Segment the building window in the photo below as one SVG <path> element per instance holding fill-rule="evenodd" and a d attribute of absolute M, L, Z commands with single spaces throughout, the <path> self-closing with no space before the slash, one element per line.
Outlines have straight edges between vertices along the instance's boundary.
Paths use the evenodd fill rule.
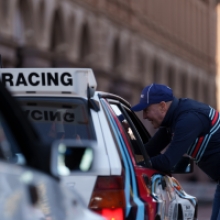
<path fill-rule="evenodd" d="M 180 83 L 181 87 L 181 94 L 179 94 L 183 97 L 186 97 L 188 93 L 187 90 L 188 90 L 187 77 L 187 76 L 185 72 L 182 72 L 181 75 L 181 79 Z"/>
<path fill-rule="evenodd" d="M 119 39 L 117 39 L 119 38 L 115 39 L 113 46 L 112 59 L 112 65 L 113 69 L 117 69 L 117 68 L 120 64 L 120 60 L 121 62 L 120 57 L 119 43 Z"/>
<path fill-rule="evenodd" d="M 9 9 L 9 2 L 10 4 L 9 0 L 4 0 L 0 2 L 1 14 L 2 19 L 6 20 L 4 19 L 7 17 Z"/>
<path fill-rule="evenodd" d="M 41 33 L 44 27 L 45 18 L 44 14 L 45 16 L 45 6 L 44 1 L 41 1 L 38 14 L 39 16 L 39 22 L 37 22 L 38 26 L 38 31 Z"/>
<path fill-rule="evenodd" d="M 160 71 L 160 67 L 159 62 L 157 59 L 155 59 L 152 64 L 152 68 L 153 78 L 153 82 L 158 83 L 159 83 L 160 79 L 160 73 L 161 75 Z"/>
<path fill-rule="evenodd" d="M 89 29 L 87 24 L 84 24 L 82 28 L 81 38 L 80 49 L 80 60 L 83 62 L 85 62 L 88 56 L 91 52 L 90 38 Z"/>
<path fill-rule="evenodd" d="M 199 96 L 199 83 L 197 78 L 193 80 L 193 85 L 192 83 L 193 87 L 193 98 L 196 100 L 198 100 Z"/>
<path fill-rule="evenodd" d="M 209 103 L 209 91 L 207 82 L 204 82 L 203 85 L 203 89 L 202 87 L 203 93 L 203 99 L 204 103 L 210 104 Z"/>
<path fill-rule="evenodd" d="M 64 45 L 65 41 L 64 33 L 64 29 L 62 24 L 61 13 L 59 10 L 56 10 L 54 16 L 52 26 L 51 38 L 51 42 L 50 47 L 51 51 L 62 51 L 62 46 Z"/>
<path fill-rule="evenodd" d="M 168 67 L 167 72 L 168 82 L 168 86 L 172 88 L 173 89 L 174 88 L 175 80 L 174 81 L 175 77 L 175 73 L 173 68 L 172 67 Z"/>
<path fill-rule="evenodd" d="M 68 24 L 69 30 L 69 36 L 68 34 L 69 39 L 68 39 L 70 44 L 72 44 L 74 37 L 74 31 L 75 21 L 75 17 L 73 14 L 69 20 L 69 26 Z"/>

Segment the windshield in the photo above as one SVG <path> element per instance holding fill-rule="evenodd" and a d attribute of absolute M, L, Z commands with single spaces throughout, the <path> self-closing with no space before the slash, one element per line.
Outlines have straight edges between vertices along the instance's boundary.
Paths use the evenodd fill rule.
<path fill-rule="evenodd" d="M 95 136 L 91 118 L 88 110 L 88 106 L 87 101 L 79 98 L 72 98 L 68 99 L 64 98 L 40 98 L 33 97 L 31 98 L 19 98 L 19 101 L 27 116 L 39 133 L 43 140 L 47 142 L 51 142 L 58 139 L 74 139 L 79 140 L 83 139 L 90 140 L 94 140 Z"/>

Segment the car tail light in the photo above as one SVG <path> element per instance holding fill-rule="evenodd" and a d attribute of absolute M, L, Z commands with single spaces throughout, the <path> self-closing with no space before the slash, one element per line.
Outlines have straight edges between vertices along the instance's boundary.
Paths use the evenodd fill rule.
<path fill-rule="evenodd" d="M 108 220 L 122 220 L 124 219 L 125 211 L 125 205 L 124 184 L 124 180 L 123 176 L 99 176 L 98 178 L 90 201 L 89 208 L 96 212 L 100 214 Z"/>

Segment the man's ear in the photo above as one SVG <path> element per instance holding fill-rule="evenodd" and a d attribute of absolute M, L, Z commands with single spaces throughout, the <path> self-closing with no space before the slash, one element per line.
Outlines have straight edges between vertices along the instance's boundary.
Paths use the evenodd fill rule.
<path fill-rule="evenodd" d="M 166 111 L 167 110 L 167 106 L 165 101 L 161 101 L 159 104 L 162 111 Z"/>

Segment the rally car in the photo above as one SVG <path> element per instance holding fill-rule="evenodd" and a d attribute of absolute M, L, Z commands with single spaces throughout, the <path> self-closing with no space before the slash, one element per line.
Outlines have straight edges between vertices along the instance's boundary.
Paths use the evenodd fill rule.
<path fill-rule="evenodd" d="M 176 179 L 172 177 L 171 173 L 163 173 L 157 170 L 152 169 L 150 161 L 144 145 L 150 139 L 150 135 L 137 116 L 131 109 L 130 104 L 125 100 L 117 95 L 104 92 L 96 91 L 97 85 L 95 77 L 92 69 L 82 68 L 22 68 L 20 69 L 1 69 L 1 80 L 10 90 L 14 94 L 24 110 L 27 116 L 31 121 L 45 142 L 51 143 L 54 140 L 73 139 L 79 141 L 88 140 L 97 142 L 96 148 L 97 156 L 94 162 L 92 173 L 69 173 L 61 177 L 64 184 L 70 188 L 75 188 L 80 193 L 88 207 L 108 219 L 135 219 L 139 220 L 143 219 L 154 220 L 164 219 L 185 220 L 193 220 L 197 219 L 197 202 L 196 198 L 186 193 Z M 183 158 L 183 163 L 177 164 L 172 173 L 188 173 L 192 171 L 192 164 L 188 158 Z"/>
<path fill-rule="evenodd" d="M 67 147 L 64 140 L 58 143 L 54 142 L 49 145 L 43 143 L 19 107 L 18 102 L 11 97 L 0 81 L 0 98 L 1 102 L 0 109 L 0 214 L 0 220 L 57 220 L 86 220 L 90 219 L 95 220 L 104 220 L 104 218 L 88 209 L 80 197 L 75 190 L 68 189 L 68 187 L 63 187 L 58 175 L 59 166 L 51 166 L 50 159 L 56 164 L 57 159 L 61 156 L 58 146 L 62 144 L 63 148 Z M 83 145 L 81 148 L 82 152 L 90 148 Z M 81 160 L 77 160 L 75 165 L 82 164 Z M 78 144 L 73 141 L 70 144 L 75 145 L 76 149 Z M 71 170 L 72 172 L 76 169 L 72 166 Z M 70 150 L 75 149 L 73 145 Z M 68 157 L 63 154 L 63 158 Z"/>

